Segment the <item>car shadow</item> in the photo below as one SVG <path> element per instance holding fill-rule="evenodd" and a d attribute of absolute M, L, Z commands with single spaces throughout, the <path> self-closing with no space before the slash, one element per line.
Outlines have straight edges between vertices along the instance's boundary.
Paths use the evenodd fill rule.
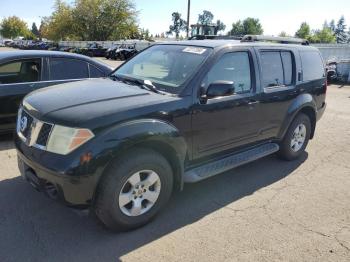
<path fill-rule="evenodd" d="M 309 157 L 305 152 L 300 159 L 292 162 L 281 161 L 274 155 L 267 157 L 196 184 L 185 185 L 184 191 L 175 193 L 167 206 L 156 218 L 153 222 L 139 229 L 123 233 L 113 233 L 104 228 L 101 224 L 97 223 L 95 218 L 83 211 L 74 211 L 46 197 L 41 193 L 36 192 L 31 186 L 19 177 L 0 181 L 0 261 L 112 261 L 118 260 L 125 255 L 166 235 L 193 223 L 214 212 L 242 198 L 251 195 L 258 190 L 269 186 L 285 178 L 295 170 Z"/>
<path fill-rule="evenodd" d="M 14 149 L 13 136 L 12 134 L 3 134 L 1 135 L 0 136 L 0 152 L 5 150 Z"/>

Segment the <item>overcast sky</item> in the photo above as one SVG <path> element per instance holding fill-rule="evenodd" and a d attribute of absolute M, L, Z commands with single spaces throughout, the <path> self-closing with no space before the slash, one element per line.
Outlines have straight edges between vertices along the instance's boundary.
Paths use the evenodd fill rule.
<path fill-rule="evenodd" d="M 201 10 L 210 10 L 214 15 L 216 19 L 221 19 L 227 26 L 228 31 L 231 27 L 232 22 L 249 17 L 259 18 L 263 26 L 265 34 L 276 35 L 283 31 L 293 35 L 303 21 L 308 22 L 313 29 L 321 28 L 324 21 L 334 19 L 337 21 L 341 15 L 345 16 L 346 21 L 350 26 L 350 0 L 320 0 L 316 1 L 312 0 L 245 0 L 241 1 L 231 0 L 192 0 L 191 17 L 190 22 L 195 23 Z M 149 29 L 153 35 L 155 34 L 167 31 L 171 22 L 171 13 L 177 11 L 181 13 L 185 20 L 187 15 L 187 0 L 135 0 L 136 7 L 139 12 L 139 24 L 141 28 Z M 0 19 L 12 15 L 16 15 L 22 18 L 27 22 L 30 27 L 33 22 L 40 24 L 40 17 L 51 15 L 54 0 L 0 0 Z M 74 1 L 66 0 L 69 3 Z"/>

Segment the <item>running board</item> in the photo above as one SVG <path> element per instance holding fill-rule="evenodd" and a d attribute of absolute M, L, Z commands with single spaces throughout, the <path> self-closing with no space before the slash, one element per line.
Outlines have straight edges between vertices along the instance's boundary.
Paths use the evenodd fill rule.
<path fill-rule="evenodd" d="M 256 160 L 279 151 L 279 145 L 275 143 L 268 143 L 240 153 L 235 154 L 213 162 L 191 169 L 185 172 L 184 178 L 184 182 L 189 183 L 194 183 L 208 178 L 245 164 Z"/>

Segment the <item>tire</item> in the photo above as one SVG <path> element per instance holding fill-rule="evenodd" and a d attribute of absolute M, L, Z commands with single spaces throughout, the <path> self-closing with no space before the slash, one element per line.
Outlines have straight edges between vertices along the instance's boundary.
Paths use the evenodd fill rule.
<path fill-rule="evenodd" d="M 310 138 L 311 130 L 311 124 L 310 119 L 306 114 L 300 113 L 293 121 L 287 131 L 283 140 L 280 144 L 280 149 L 278 153 L 279 157 L 285 160 L 291 161 L 296 159 L 300 157 L 304 152 L 308 144 Z"/>
<path fill-rule="evenodd" d="M 128 152 L 109 167 L 98 186 L 94 203 L 94 211 L 101 222 L 108 228 L 115 231 L 124 231 L 134 229 L 144 225 L 151 221 L 164 206 L 171 196 L 173 185 L 173 174 L 171 166 L 163 156 L 153 150 L 143 149 L 135 149 Z M 155 181 L 157 175 L 159 180 L 150 186 L 150 179 Z M 135 177 L 139 177 L 140 180 L 137 184 Z M 128 197 L 121 197 L 122 194 Z"/>

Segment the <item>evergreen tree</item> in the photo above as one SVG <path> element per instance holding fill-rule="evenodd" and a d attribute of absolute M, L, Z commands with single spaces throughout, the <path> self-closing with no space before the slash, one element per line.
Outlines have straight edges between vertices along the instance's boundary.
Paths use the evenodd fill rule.
<path fill-rule="evenodd" d="M 348 36 L 346 32 L 346 28 L 345 19 L 343 15 L 339 20 L 336 26 L 335 30 L 336 42 L 339 43 L 347 43 L 348 39 L 347 40 Z"/>
<path fill-rule="evenodd" d="M 35 22 L 32 24 L 32 28 L 31 31 L 33 34 L 34 35 L 38 38 L 40 38 L 40 33 Z"/>

